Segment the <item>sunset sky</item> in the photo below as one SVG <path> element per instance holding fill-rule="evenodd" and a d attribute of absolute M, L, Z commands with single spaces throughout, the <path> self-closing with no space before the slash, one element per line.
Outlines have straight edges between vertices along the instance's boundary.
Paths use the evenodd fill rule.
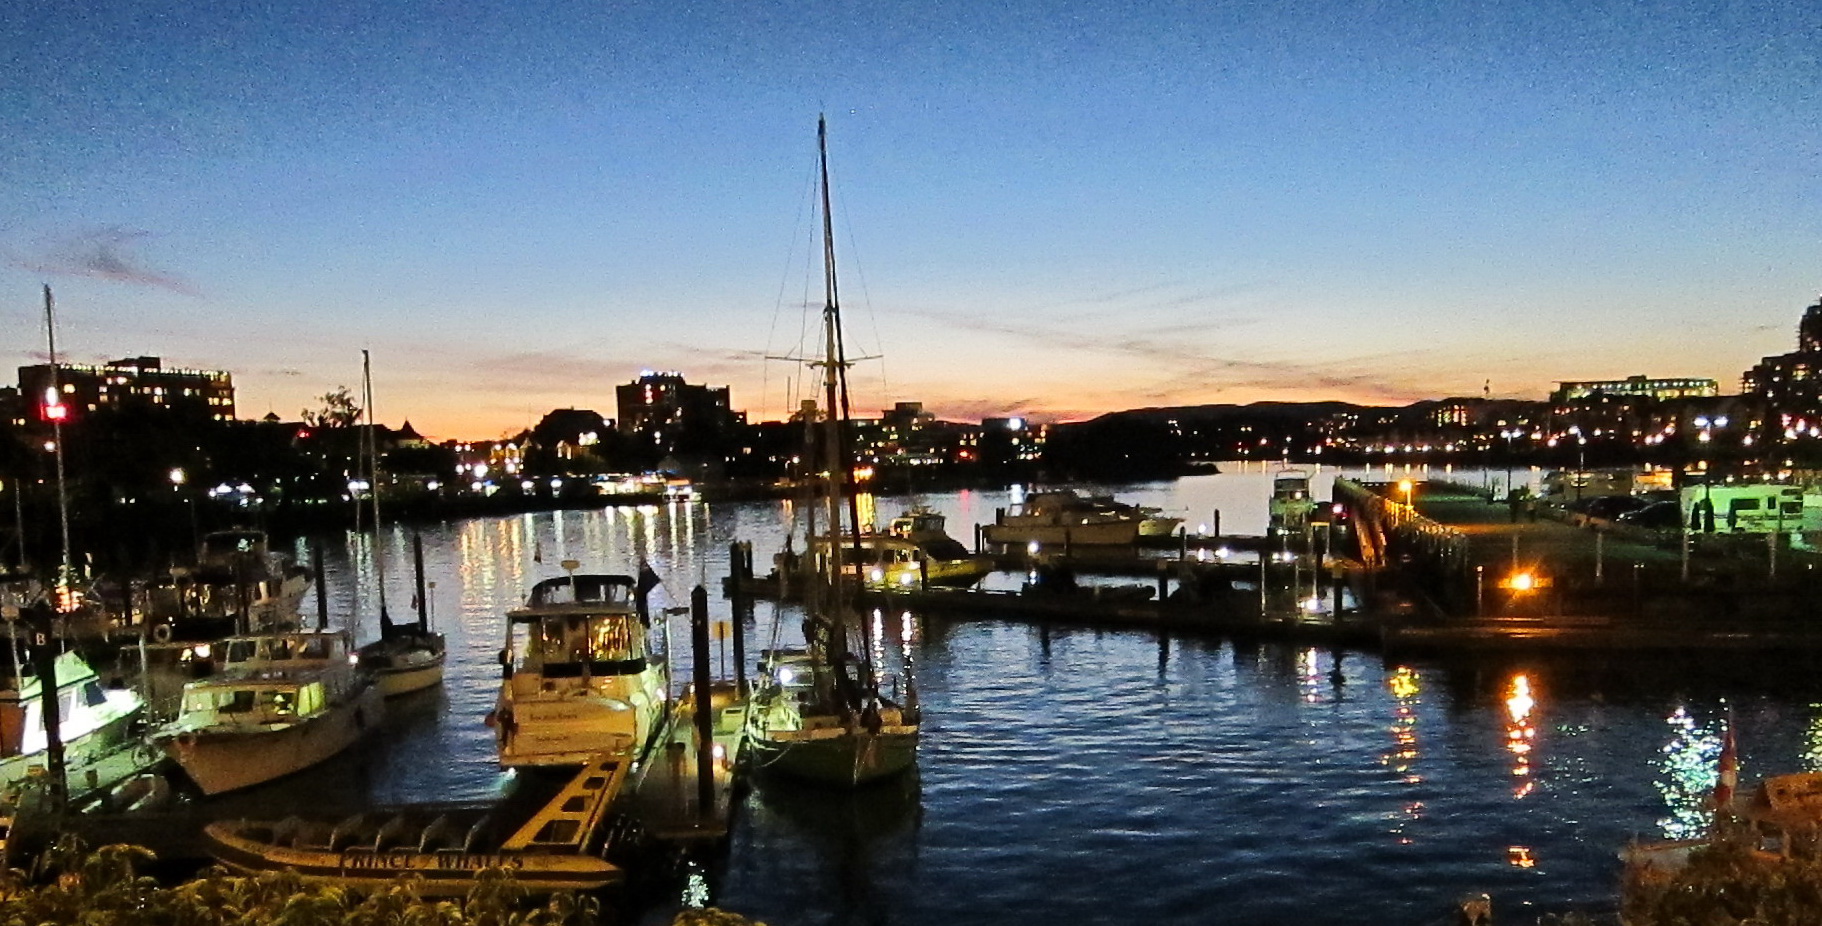
<path fill-rule="evenodd" d="M 60 350 L 74 363 L 153 353 L 171 365 L 232 371 L 242 416 L 295 416 L 336 385 L 358 386 L 361 349 L 372 350 L 379 419 L 441 437 L 499 437 L 560 406 L 613 411 L 612 388 L 652 368 L 723 386 L 753 418 L 782 416 L 801 372 L 789 362 L 821 296 L 811 203 L 816 114 L 829 113 L 840 265 L 852 353 L 881 355 L 853 374 L 860 409 L 913 399 L 952 419 L 1017 413 L 1062 420 L 1136 406 L 1335 398 L 1385 405 L 1453 394 L 1542 397 L 1554 380 L 1650 375 L 1715 377 L 1727 392 L 1759 357 L 1793 349 L 1797 319 L 1822 289 L 1822 4 L 1679 2 L 870 2 L 216 2 L 12 0 L 0 21 L 0 382 L 44 355 L 40 285 L 58 294 Z"/>

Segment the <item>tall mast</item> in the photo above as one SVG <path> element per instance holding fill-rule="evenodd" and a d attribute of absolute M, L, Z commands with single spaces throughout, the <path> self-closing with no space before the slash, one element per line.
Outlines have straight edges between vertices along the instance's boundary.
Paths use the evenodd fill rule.
<path fill-rule="evenodd" d="M 57 584 L 59 592 L 57 607 L 61 611 L 68 601 L 67 593 L 74 574 L 72 558 L 64 450 L 61 424 L 64 413 L 52 412 L 54 456 L 58 492 L 61 539 L 61 562 Z M 59 373 L 59 362 L 55 339 L 54 304 L 51 288 L 46 283 L 43 288 L 50 376 L 50 394 L 47 398 L 47 409 L 51 406 L 61 406 L 63 402 Z"/>
<path fill-rule="evenodd" d="M 847 609 L 851 602 L 844 584 L 846 580 L 844 542 L 854 544 L 854 561 L 860 564 L 860 523 L 853 471 L 853 462 L 844 425 L 850 418 L 846 373 L 847 366 L 839 308 L 826 137 L 826 117 L 819 116 L 818 137 L 823 226 L 826 301 L 823 313 L 825 336 L 824 383 L 826 411 L 825 420 L 830 490 L 827 495 L 834 608 Z M 859 621 L 863 645 L 861 683 L 869 694 L 875 694 L 876 679 L 872 663 L 872 633 L 867 621 Z M 843 536 L 842 502 L 847 508 L 847 537 Z M 855 593 L 862 584 L 856 574 Z"/>
<path fill-rule="evenodd" d="M 385 572 L 380 546 L 382 521 L 380 515 L 379 490 L 379 470 L 376 429 L 377 425 L 374 413 L 369 351 L 363 348 L 363 387 L 362 404 L 367 426 L 362 440 L 373 515 L 373 532 L 370 547 L 372 553 L 379 599 L 382 636 L 386 635 L 391 625 L 387 610 Z"/>

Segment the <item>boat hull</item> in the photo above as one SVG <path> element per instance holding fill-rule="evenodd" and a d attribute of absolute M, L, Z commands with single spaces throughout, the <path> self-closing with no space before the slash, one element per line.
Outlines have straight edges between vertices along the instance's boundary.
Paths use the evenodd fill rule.
<path fill-rule="evenodd" d="M 439 685 L 443 682 L 445 671 L 444 661 L 440 656 L 433 664 L 414 667 L 396 667 L 374 672 L 374 683 L 384 698 L 393 698 L 429 689 Z"/>
<path fill-rule="evenodd" d="M 212 854 L 229 869 L 246 874 L 292 870 L 307 881 L 373 891 L 393 885 L 401 877 L 418 877 L 417 889 L 422 896 L 465 896 L 474 886 L 477 873 L 490 868 L 511 872 L 516 886 L 534 894 L 595 890 L 621 883 L 625 872 L 602 858 L 583 854 L 551 854 L 501 850 L 472 852 L 456 849 L 421 851 L 414 848 L 378 849 L 352 846 L 339 851 L 318 848 L 281 846 L 249 838 L 241 833 L 241 823 L 217 822 L 204 829 Z"/>
<path fill-rule="evenodd" d="M 859 730 L 814 731 L 828 734 L 814 737 L 802 735 L 813 731 L 750 733 L 747 746 L 755 770 L 762 774 L 787 776 L 796 780 L 841 787 L 854 787 L 888 779 L 906 772 L 916 764 L 918 734 L 915 727 L 887 728 L 875 733 Z"/>
<path fill-rule="evenodd" d="M 290 724 L 226 730 L 191 731 L 166 735 L 158 744 L 208 796 L 230 792 L 278 779 L 322 762 L 348 748 L 377 726 L 384 713 L 383 697 L 375 686 L 364 687 L 350 700 L 327 711 Z"/>
<path fill-rule="evenodd" d="M 435 687 L 443 682 L 446 659 L 446 649 L 442 634 L 413 634 L 375 642 L 362 647 L 359 654 L 362 666 L 368 670 L 384 698 L 393 698 Z"/>

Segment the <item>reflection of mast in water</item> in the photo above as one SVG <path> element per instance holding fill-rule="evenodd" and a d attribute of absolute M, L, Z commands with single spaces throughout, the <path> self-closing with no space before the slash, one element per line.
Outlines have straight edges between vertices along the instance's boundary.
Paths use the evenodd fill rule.
<path fill-rule="evenodd" d="M 1664 800 L 1668 815 L 1657 822 L 1665 836 L 1672 839 L 1697 838 L 1707 831 L 1711 817 L 1709 802 L 1716 782 L 1716 763 L 1721 750 L 1721 737 L 1714 730 L 1698 725 L 1685 706 L 1679 706 L 1666 721 L 1671 730 L 1670 740 L 1662 749 L 1663 758 L 1659 764 L 1660 775 L 1655 783 Z"/>
<path fill-rule="evenodd" d="M 1523 799 L 1534 789 L 1532 758 L 1536 730 L 1530 716 L 1535 705 L 1528 676 L 1520 673 L 1513 678 L 1506 701 L 1509 719 L 1506 729 L 1506 749 L 1513 754 L 1512 775 L 1519 780 L 1514 791 L 1514 799 Z"/>

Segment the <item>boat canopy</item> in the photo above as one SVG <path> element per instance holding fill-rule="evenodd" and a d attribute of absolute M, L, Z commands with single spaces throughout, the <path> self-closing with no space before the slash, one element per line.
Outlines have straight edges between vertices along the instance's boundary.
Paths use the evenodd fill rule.
<path fill-rule="evenodd" d="M 634 606 L 636 583 L 631 576 L 615 574 L 583 574 L 542 580 L 533 587 L 526 610 L 554 607 L 599 606 L 630 609 Z"/>

